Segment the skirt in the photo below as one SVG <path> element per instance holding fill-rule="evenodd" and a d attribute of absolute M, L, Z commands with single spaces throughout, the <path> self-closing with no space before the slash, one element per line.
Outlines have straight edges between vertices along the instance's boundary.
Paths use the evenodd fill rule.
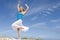
<path fill-rule="evenodd" d="M 20 19 L 16 21 L 12 24 L 12 26 L 13 30 L 17 30 L 19 28 L 24 28 L 21 30 L 25 32 L 28 31 L 29 27 L 27 27 L 22 24 L 22 20 Z"/>

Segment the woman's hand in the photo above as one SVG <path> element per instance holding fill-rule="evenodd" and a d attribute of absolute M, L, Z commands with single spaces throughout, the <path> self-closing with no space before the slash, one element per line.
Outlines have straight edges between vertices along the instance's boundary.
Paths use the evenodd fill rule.
<path fill-rule="evenodd" d="M 20 0 L 18 0 L 18 5 L 20 2 Z"/>
<path fill-rule="evenodd" d="M 26 3 L 25 5 L 29 10 L 29 7 Z"/>

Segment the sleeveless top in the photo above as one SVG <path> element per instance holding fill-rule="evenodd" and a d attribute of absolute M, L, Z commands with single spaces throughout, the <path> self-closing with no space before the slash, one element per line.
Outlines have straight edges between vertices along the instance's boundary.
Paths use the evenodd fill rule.
<path fill-rule="evenodd" d="M 18 21 L 20 18 L 21 20 L 23 16 L 24 16 L 20 11 L 17 16 Z"/>

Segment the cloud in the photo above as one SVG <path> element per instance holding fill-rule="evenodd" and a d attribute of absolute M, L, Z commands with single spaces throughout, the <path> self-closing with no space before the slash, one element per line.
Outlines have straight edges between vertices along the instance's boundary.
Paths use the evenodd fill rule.
<path fill-rule="evenodd" d="M 51 8 L 48 8 L 48 11 L 55 11 Z"/>
<path fill-rule="evenodd" d="M 40 9 L 43 9 L 39 7 L 33 7 L 35 8 L 31 8 L 28 12 L 29 14 L 28 15 L 34 14 L 40 11 Z"/>
<path fill-rule="evenodd" d="M 9 12 L 8 11 L 8 15 L 11 17 L 9 18 L 14 18 L 16 16 L 17 12 L 17 7 L 16 3 L 10 3 L 10 2 L 6 5 L 5 3 L 5 5 Z"/>
<path fill-rule="evenodd" d="M 60 26 L 59 26 L 57 27 L 56 28 L 56 29 L 60 29 Z"/>
<path fill-rule="evenodd" d="M 35 28 L 44 29 L 45 30 L 46 29 L 47 31 L 48 27 L 47 28 L 46 23 L 42 22 L 44 23 L 37 23 L 32 25 L 31 28 Z"/>
<path fill-rule="evenodd" d="M 59 37 L 60 33 L 59 35 L 57 32 L 60 32 L 60 31 L 59 31 L 60 29 L 60 25 L 59 27 L 50 27 L 46 25 L 49 25 L 45 22 L 40 22 L 42 23 L 37 23 L 32 25 L 31 28 L 35 29 L 36 27 L 36 30 L 40 30 L 37 32 L 39 37 L 44 39 L 44 38 L 57 39 L 60 37 L 60 35 Z M 59 29 L 58 31 L 57 29 L 58 29 Z M 35 31 L 35 33 L 36 33 L 36 32 Z"/>
<path fill-rule="evenodd" d="M 11 37 L 16 37 L 17 33 L 16 31 L 11 30 L 8 30 L 0 32 L 0 36 L 5 36 L 8 37 L 6 36 Z"/>
<path fill-rule="evenodd" d="M 32 25 L 31 28 L 35 28 L 44 30 L 48 30 L 56 32 L 60 32 L 60 24 L 59 26 L 60 19 L 55 19 L 57 20 L 50 20 L 49 22 L 44 22 L 38 23 Z M 50 24 L 48 25 L 47 23 L 48 23 Z M 51 26 L 51 27 L 50 28 L 50 26 Z"/>
<path fill-rule="evenodd" d="M 53 6 L 52 8 L 58 8 L 60 5 L 60 3 L 58 3 L 58 4 Z"/>
<path fill-rule="evenodd" d="M 32 20 L 33 21 L 37 19 L 39 17 L 36 16 L 32 17 L 31 21 Z"/>
<path fill-rule="evenodd" d="M 29 15 L 37 13 L 37 12 L 41 12 L 46 9 L 47 6 L 44 7 L 43 5 L 41 6 L 35 7 L 31 9 L 27 12 L 31 13 Z"/>
<path fill-rule="evenodd" d="M 55 22 L 53 23 L 57 22 L 60 22 L 60 19 L 56 19 L 54 20 L 49 21 L 51 22 Z"/>
<path fill-rule="evenodd" d="M 60 19 L 53 19 L 55 20 L 50 20 L 50 24 L 51 22 L 53 26 L 50 28 L 50 29 L 56 32 L 60 32 Z"/>
<path fill-rule="evenodd" d="M 41 14 L 44 16 L 49 16 L 46 14 Z"/>
<path fill-rule="evenodd" d="M 60 33 L 60 26 L 55 26 L 57 27 L 52 28 L 53 30 Z"/>
<path fill-rule="evenodd" d="M 6 33 L 4 34 L 9 33 L 14 31 L 12 30 L 6 30 L 8 31 L 4 31 L 0 32 L 1 33 Z"/>
<path fill-rule="evenodd" d="M 43 16 L 47 16 L 53 14 L 49 11 L 47 10 L 43 10 L 45 11 L 41 11 L 43 12 L 41 13 Z"/>
<path fill-rule="evenodd" d="M 48 11 L 45 13 L 50 14 L 52 13 Z"/>
<path fill-rule="evenodd" d="M 50 36 L 46 35 L 40 35 L 40 38 L 48 38 Z"/>
<path fill-rule="evenodd" d="M 50 12 L 54 12 L 54 10 L 60 6 L 60 3 L 55 3 L 57 4 L 49 4 L 41 5 L 31 8 L 28 12 L 29 14 L 28 15 L 34 14 L 39 12 L 45 16 L 47 16 L 49 13 L 49 15 L 53 13 Z M 45 11 L 45 12 L 44 13 L 44 11 Z"/>
<path fill-rule="evenodd" d="M 59 7 L 55 5 L 54 7 L 53 5 L 53 8 L 57 8 Z"/>

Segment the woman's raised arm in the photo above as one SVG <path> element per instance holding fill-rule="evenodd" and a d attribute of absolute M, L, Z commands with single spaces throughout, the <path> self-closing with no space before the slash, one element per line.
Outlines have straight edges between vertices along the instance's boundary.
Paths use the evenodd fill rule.
<path fill-rule="evenodd" d="M 29 7 L 26 3 L 25 5 L 26 7 L 26 11 L 25 9 L 24 14 L 28 11 Z"/>
<path fill-rule="evenodd" d="M 17 8 L 19 12 L 20 10 L 20 0 L 18 0 Z"/>

